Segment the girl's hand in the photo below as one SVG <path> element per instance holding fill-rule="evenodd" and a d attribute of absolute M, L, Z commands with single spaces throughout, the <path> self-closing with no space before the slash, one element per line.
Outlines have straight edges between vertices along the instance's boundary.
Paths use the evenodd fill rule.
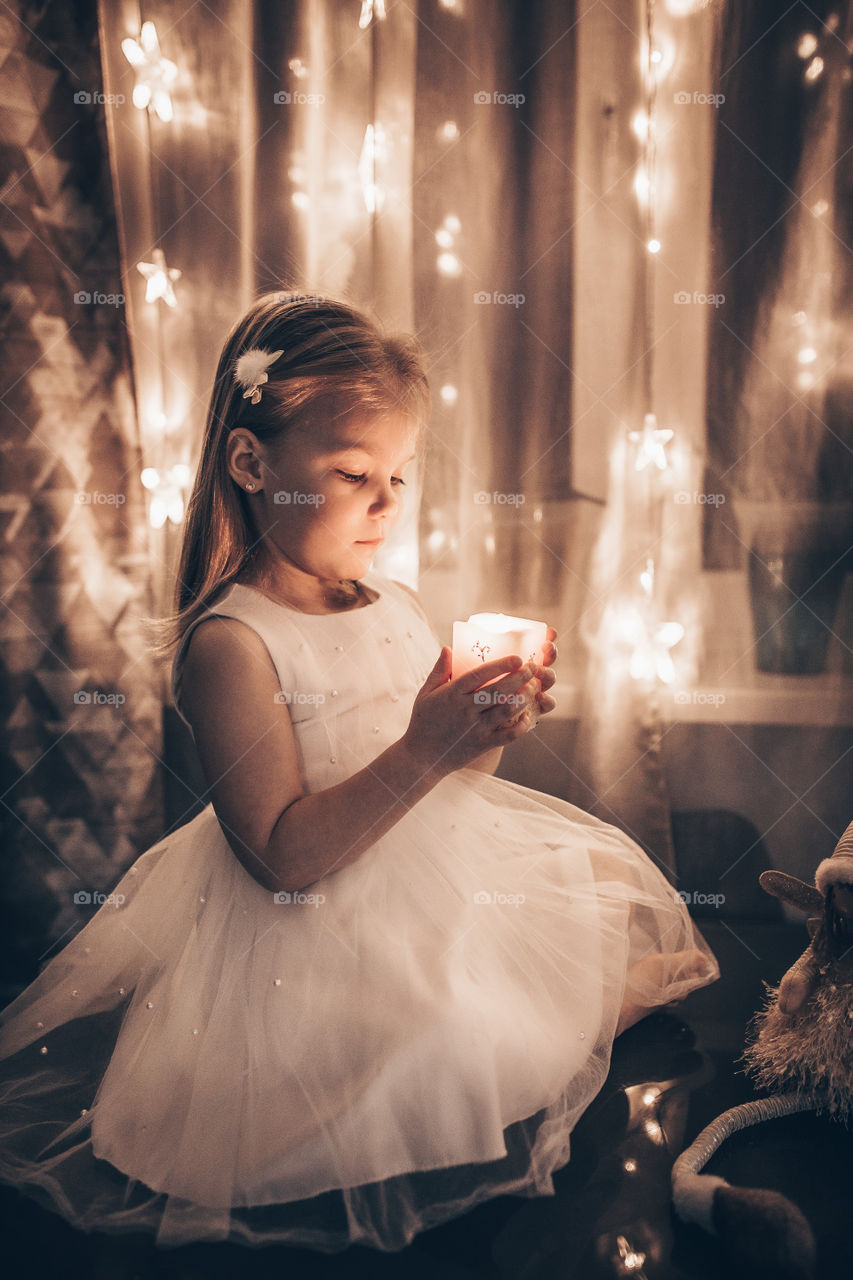
<path fill-rule="evenodd" d="M 552 665 L 557 659 L 557 650 L 554 644 L 557 634 L 553 627 L 548 627 L 546 635 L 547 639 L 544 649 L 544 665 L 537 666 L 536 675 L 540 684 L 540 690 L 535 699 L 537 715 L 540 717 L 555 709 L 557 702 L 544 692 L 555 684 L 556 678 Z"/>
<path fill-rule="evenodd" d="M 536 664 L 523 665 L 518 655 L 494 660 L 451 680 L 452 649 L 445 644 L 432 671 L 416 697 L 409 726 L 402 740 L 410 754 L 426 768 L 444 775 L 466 766 L 486 751 L 513 741 L 529 730 L 536 719 L 536 702 L 544 681 L 534 675 Z"/>

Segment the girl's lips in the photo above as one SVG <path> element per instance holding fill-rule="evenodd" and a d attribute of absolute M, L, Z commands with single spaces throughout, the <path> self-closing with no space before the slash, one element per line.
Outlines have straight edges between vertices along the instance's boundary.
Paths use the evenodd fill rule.
<path fill-rule="evenodd" d="M 381 538 L 370 540 L 359 540 L 358 545 L 379 545 L 385 539 Z"/>

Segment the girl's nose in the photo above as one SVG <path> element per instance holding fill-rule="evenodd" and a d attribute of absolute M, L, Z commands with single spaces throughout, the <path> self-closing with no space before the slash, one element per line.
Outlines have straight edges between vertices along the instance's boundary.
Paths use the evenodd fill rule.
<path fill-rule="evenodd" d="M 393 489 L 390 486 L 380 489 L 374 497 L 372 504 L 372 508 L 381 510 L 384 509 L 395 509 L 397 506 L 397 497 Z"/>

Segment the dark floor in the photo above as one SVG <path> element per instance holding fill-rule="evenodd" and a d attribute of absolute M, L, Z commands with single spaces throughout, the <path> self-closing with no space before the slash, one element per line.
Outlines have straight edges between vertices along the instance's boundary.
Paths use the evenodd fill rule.
<path fill-rule="evenodd" d="M 701 1230 L 680 1225 L 671 1212 L 669 1175 L 673 1157 L 721 1110 L 754 1096 L 737 1064 L 748 1019 L 762 1002 L 762 979 L 774 984 L 806 943 L 805 927 L 763 922 L 699 922 L 719 960 L 723 977 L 716 985 L 694 994 L 674 1013 L 655 1013 L 617 1039 L 608 1081 L 575 1130 L 571 1162 L 554 1176 L 556 1196 L 531 1199 L 508 1197 L 488 1202 L 462 1218 L 422 1234 L 403 1252 L 387 1255 L 357 1246 L 332 1257 L 281 1247 L 251 1249 L 235 1245 L 201 1245 L 159 1251 L 144 1240 L 74 1232 L 59 1218 L 12 1191 L 2 1189 L 3 1257 L 16 1262 L 4 1274 L 34 1280 L 46 1275 L 103 1280 L 214 1280 L 239 1276 L 254 1280 L 351 1280 L 355 1277 L 402 1280 L 565 1280 L 634 1275 L 649 1280 L 730 1280 L 740 1275 L 758 1276 L 754 1266 L 742 1270 Z M 840 1126 L 804 1115 L 729 1142 L 714 1169 L 737 1185 L 775 1186 L 796 1200 L 813 1226 L 819 1249 L 818 1279 L 853 1276 L 849 1247 L 843 1240 L 851 1197 L 853 1138 Z M 649 1131 L 650 1102 L 642 1096 L 656 1084 L 655 1120 Z"/>

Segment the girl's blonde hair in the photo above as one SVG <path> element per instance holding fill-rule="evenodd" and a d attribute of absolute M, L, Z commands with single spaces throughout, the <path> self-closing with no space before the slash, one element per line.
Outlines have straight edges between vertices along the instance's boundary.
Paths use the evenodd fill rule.
<path fill-rule="evenodd" d="M 155 637 L 151 650 L 156 657 L 166 657 L 179 643 L 190 625 L 253 559 L 259 540 L 251 519 L 248 495 L 232 480 L 227 467 L 226 441 L 235 427 L 248 427 L 262 443 L 273 441 L 293 427 L 309 425 L 319 411 L 333 415 L 380 415 L 400 411 L 423 423 L 429 410 L 429 391 L 420 346 L 413 336 L 386 333 L 377 320 L 346 302 L 306 293 L 277 292 L 261 295 L 230 331 L 220 355 L 209 407 L 198 468 L 188 506 L 172 614 L 164 619 L 146 619 Z M 259 404 L 253 405 L 233 379 L 234 364 L 245 351 L 255 347 L 283 353 L 269 369 Z"/>

